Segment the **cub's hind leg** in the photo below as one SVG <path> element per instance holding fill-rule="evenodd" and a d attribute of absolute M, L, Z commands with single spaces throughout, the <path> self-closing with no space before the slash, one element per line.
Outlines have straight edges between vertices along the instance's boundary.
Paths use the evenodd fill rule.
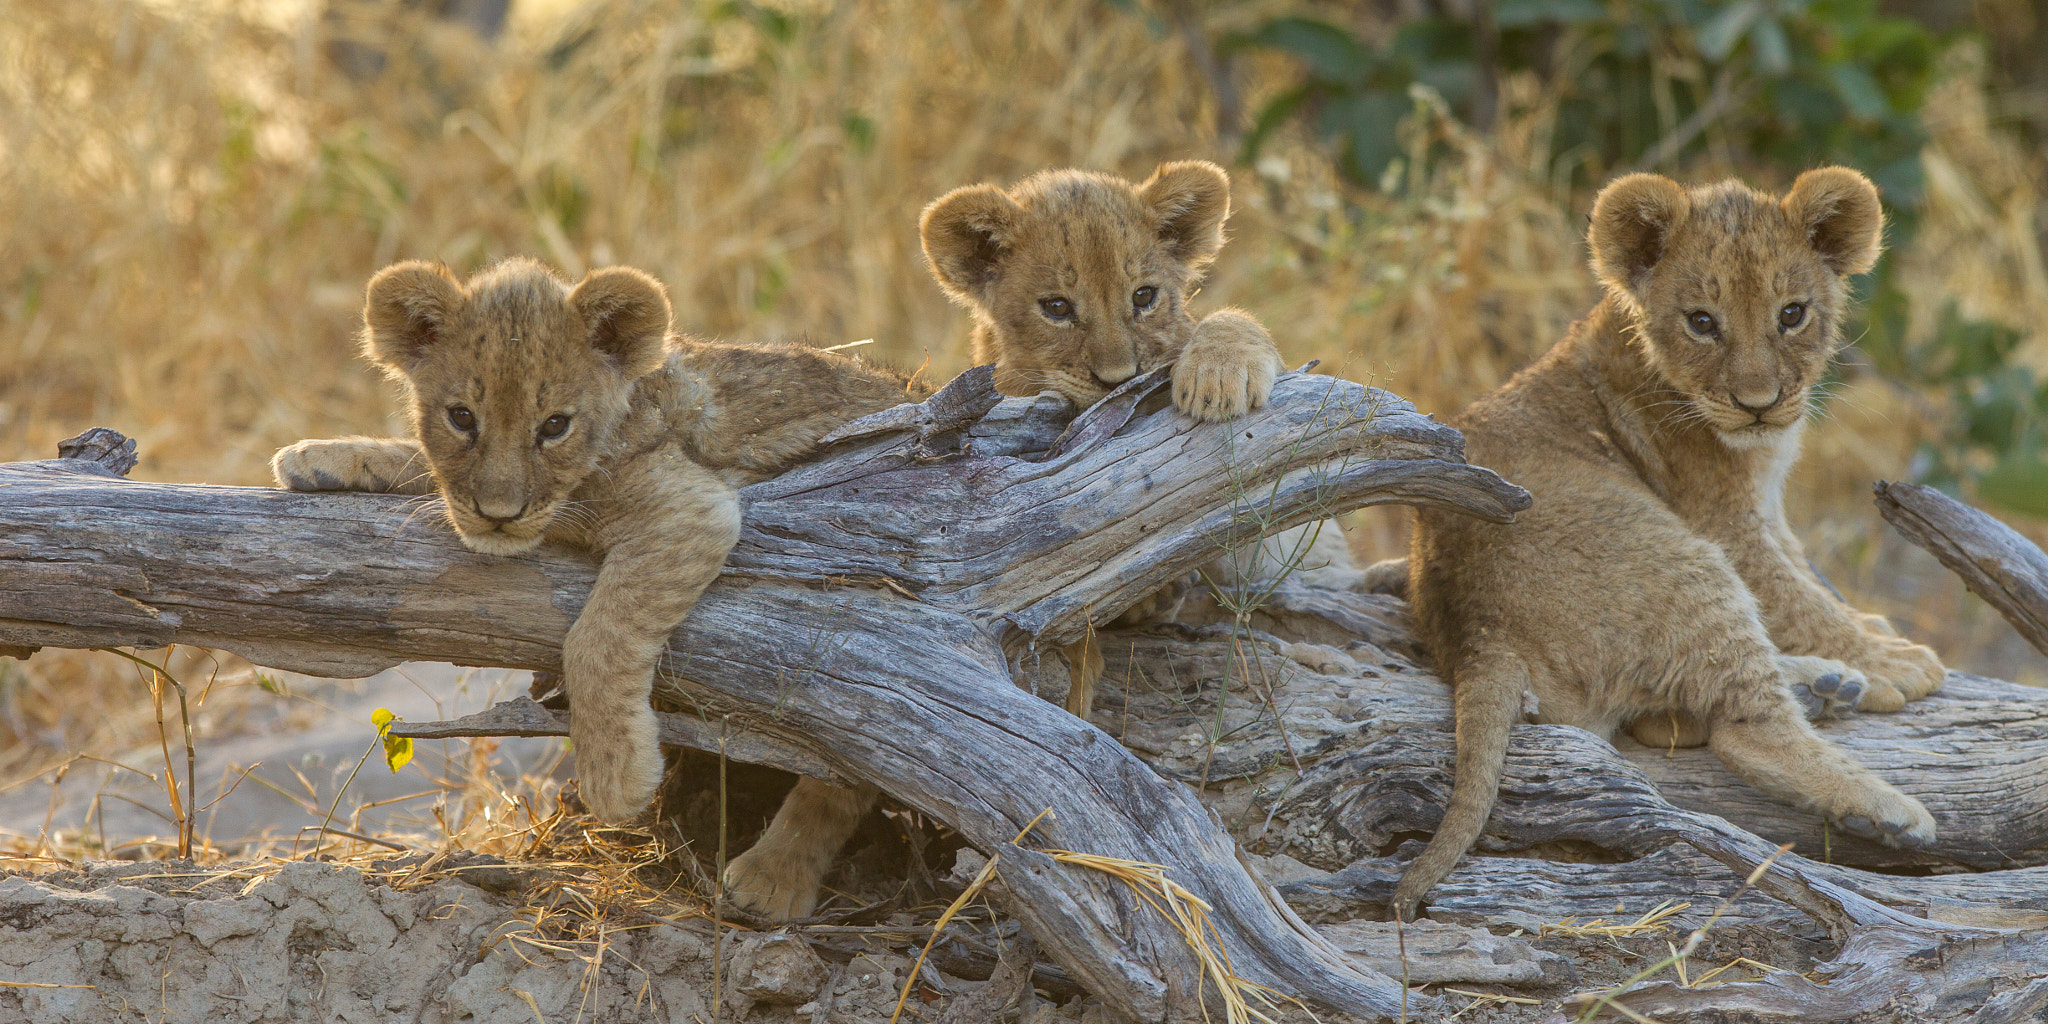
<path fill-rule="evenodd" d="M 758 841 L 726 866 L 722 878 L 727 893 L 737 907 L 777 923 L 810 915 L 815 908 L 821 883 L 830 865 L 879 795 L 873 786 L 841 787 L 804 777 L 793 788 Z"/>
<path fill-rule="evenodd" d="M 1820 658 L 1778 654 L 1774 660 L 1808 721 L 1816 721 L 1844 717 L 1854 712 L 1865 691 L 1865 676 L 1841 662 Z M 1639 743 L 1652 748 L 1692 748 L 1707 745 L 1710 739 L 1707 725 L 1689 712 L 1676 708 L 1665 708 L 1647 714 L 1628 725 L 1629 732 Z"/>
<path fill-rule="evenodd" d="M 1719 684 L 1701 688 L 1689 711 L 1707 725 L 1709 747 L 1731 773 L 1762 792 L 1792 805 L 1817 812 L 1845 831 L 1894 846 L 1924 847 L 1935 841 L 1935 820 L 1922 804 L 1887 783 L 1813 730 L 1794 691 L 1803 686 L 1810 693 L 1820 680 L 1801 679 L 1787 671 L 1799 665 L 1760 645 L 1710 666 L 1691 666 L 1720 674 Z"/>
<path fill-rule="evenodd" d="M 1674 709 L 1704 728 L 1708 747 L 1731 773 L 1770 797 L 1818 813 L 1845 830 L 1893 845 L 1925 845 L 1935 838 L 1934 818 L 1916 800 L 1900 792 L 1814 731 L 1794 691 L 1819 702 L 1854 703 L 1856 675 L 1848 666 L 1825 658 L 1784 655 L 1770 642 L 1758 604 L 1720 548 L 1696 537 L 1674 535 L 1651 562 L 1638 562 L 1641 579 L 1657 581 L 1655 602 L 1634 611 L 1659 625 L 1650 633 L 1635 632 L 1628 647 L 1643 651 L 1656 671 L 1648 685 L 1622 699 L 1636 708 L 1630 717 L 1652 719 L 1665 709 Z M 1644 677 L 1638 667 L 1616 677 Z"/>
<path fill-rule="evenodd" d="M 416 439 L 351 437 L 303 440 L 279 450 L 270 463 L 279 487 L 300 491 L 361 491 L 418 495 L 430 494 L 436 489 L 424 451 Z"/>

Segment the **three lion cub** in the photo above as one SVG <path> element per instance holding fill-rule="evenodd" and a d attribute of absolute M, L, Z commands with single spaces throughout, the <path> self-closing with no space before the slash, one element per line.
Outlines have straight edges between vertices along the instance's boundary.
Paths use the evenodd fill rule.
<path fill-rule="evenodd" d="M 1802 718 L 1795 687 L 1817 703 L 1893 710 L 1941 685 L 1939 659 L 1834 598 L 1806 564 L 1781 508 L 1812 388 L 1838 345 L 1849 276 L 1873 265 L 1883 224 L 1874 187 L 1853 171 L 1833 167 L 1805 174 L 1781 201 L 1732 183 L 1687 191 L 1659 176 L 1633 175 L 1608 186 L 1596 205 L 1590 239 L 1607 298 L 1543 359 L 1452 421 L 1467 433 L 1469 458 L 1529 488 L 1536 506 L 1511 526 L 1422 511 L 1408 567 L 1418 629 L 1457 691 L 1458 779 L 1443 826 L 1396 891 L 1403 918 L 1479 836 L 1497 792 L 1509 728 L 1533 691 L 1541 720 L 1579 725 L 1606 737 L 1625 726 L 1649 744 L 1709 744 L 1732 771 L 1761 790 L 1882 842 L 1927 844 L 1935 826 L 1927 811 L 1822 740 Z M 406 387 L 414 438 L 305 441 L 280 451 L 272 463 L 281 486 L 441 494 L 454 528 L 473 550 L 514 555 L 550 537 L 602 553 L 599 581 L 565 642 L 563 661 L 583 796 L 599 818 L 626 820 L 650 801 L 662 769 L 648 694 L 665 640 L 710 583 L 739 534 L 736 487 L 787 468 L 835 425 L 922 394 L 896 375 L 809 348 L 707 345 L 672 337 L 667 296 L 647 275 L 621 268 L 597 271 L 572 288 L 535 262 L 511 260 L 462 284 L 436 265 L 399 263 L 370 283 L 365 352 Z M 1250 315 L 1230 309 L 1195 322 L 1184 302 L 1221 243 L 1229 186 L 1219 167 L 1170 163 L 1141 185 L 1081 172 L 1047 172 L 1006 192 L 988 185 L 953 191 L 926 210 L 920 229 L 935 278 L 975 314 L 974 356 L 996 363 L 999 388 L 1015 395 L 1055 389 L 1084 407 L 1134 375 L 1174 360 L 1174 404 L 1197 419 L 1226 419 L 1262 405 L 1281 366 L 1270 336 Z M 758 844 L 727 868 L 739 905 L 781 920 L 810 912 L 825 867 L 873 795 L 803 782 Z M 1344 559 L 1335 530 L 1317 552 Z M 1556 594 L 1600 595 L 1575 605 Z"/>

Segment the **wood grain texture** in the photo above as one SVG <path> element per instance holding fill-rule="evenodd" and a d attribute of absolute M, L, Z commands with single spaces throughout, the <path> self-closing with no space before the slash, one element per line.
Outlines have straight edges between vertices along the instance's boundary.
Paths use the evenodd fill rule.
<path fill-rule="evenodd" d="M 1961 578 L 1967 588 L 1995 607 L 2036 650 L 2048 655 L 2048 554 L 1997 519 L 1925 485 L 1879 482 L 1874 487 L 1879 511 L 1906 539 L 1925 549 Z"/>
<path fill-rule="evenodd" d="M 964 378 L 897 422 L 857 425 L 815 463 L 745 490 L 746 528 L 724 574 L 674 636 L 656 690 L 657 703 L 731 735 L 761 736 L 760 751 L 798 752 L 843 779 L 871 782 L 1006 858 L 1005 880 L 1040 945 L 1072 976 L 1127 1020 L 1193 1020 L 1203 1015 L 1197 963 L 1171 926 L 1119 882 L 1010 845 L 1027 822 L 1052 809 L 1026 842 L 1166 864 L 1180 882 L 1212 903 L 1220 940 L 1241 977 L 1361 1016 L 1391 1016 L 1402 1003 L 1398 984 L 1348 961 L 1239 862 L 1234 841 L 1188 788 L 1162 778 L 1105 733 L 1012 686 L 1013 654 L 1062 644 L 1229 546 L 1296 523 L 1383 501 L 1438 504 L 1501 520 L 1528 503 L 1524 492 L 1462 462 L 1461 438 L 1391 395 L 1325 376 L 1284 375 L 1267 407 L 1230 424 L 1196 424 L 1169 409 L 1158 372 L 1131 382 L 1065 427 L 1027 399 L 993 404 L 986 376 Z M 366 675 L 404 660 L 556 670 L 562 638 L 595 577 L 591 558 L 553 545 L 511 558 L 471 554 L 420 504 L 400 497 L 127 483 L 84 461 L 0 465 L 0 645 L 161 647 L 175 642 L 232 650 L 258 663 L 335 677 Z"/>
<path fill-rule="evenodd" d="M 1243 835 L 1328 871 L 1390 851 L 1406 836 L 1431 834 L 1449 793 L 1453 722 L 1450 692 L 1419 659 L 1405 633 L 1405 605 L 1398 599 L 1289 583 L 1276 590 L 1245 641 L 1231 641 L 1228 629 L 1169 627 L 1105 633 L 1100 639 L 1106 663 L 1094 720 L 1171 777 L 1209 785 L 1223 803 L 1258 798 L 1252 813 L 1266 830 Z M 1826 831 L 1819 816 L 1769 798 L 1733 777 L 1707 749 L 1652 750 L 1620 736 L 1612 746 L 1677 807 L 1724 816 L 1767 840 L 1845 865 L 1892 871 L 1987 870 L 2048 864 L 2048 691 L 1952 672 L 1943 690 L 1892 714 L 1862 714 L 1818 725 L 1822 734 L 1927 806 L 1937 819 L 1938 843 L 1926 850 L 1901 850 Z M 1507 833 L 1497 813 L 1480 849 L 1505 853 L 1541 841 Z M 1380 753 L 1366 751 L 1401 734 L 1410 738 Z"/>

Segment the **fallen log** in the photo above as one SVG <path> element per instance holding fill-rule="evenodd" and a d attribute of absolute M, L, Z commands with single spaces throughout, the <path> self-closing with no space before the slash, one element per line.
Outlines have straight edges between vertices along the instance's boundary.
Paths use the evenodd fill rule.
<path fill-rule="evenodd" d="M 1450 692 L 1408 649 L 1404 605 L 1397 599 L 1289 583 L 1276 590 L 1253 619 L 1249 638 L 1234 638 L 1228 627 L 1164 627 L 1106 633 L 1100 638 L 1106 664 L 1095 720 L 1167 775 L 1210 787 L 1214 804 L 1236 806 L 1256 797 L 1256 806 L 1233 811 L 1261 824 L 1240 837 L 1328 870 L 1392 852 L 1404 839 L 1432 833 L 1448 795 L 1452 724 Z M 1614 746 L 1676 806 L 1726 817 L 1763 838 L 1839 864 L 1889 871 L 1979 871 L 2048 864 L 2048 691 L 1952 672 L 1943 690 L 1896 713 L 1856 715 L 1819 725 L 1822 734 L 1926 804 L 1937 818 L 1939 841 L 1927 850 L 1898 850 L 1829 831 L 1819 816 L 1772 799 L 1735 779 L 1707 749 L 1652 750 L 1620 736 Z M 1496 817 L 1480 844 L 1496 854 L 1526 847 Z M 1378 754 L 1363 753 L 1383 740 L 1406 732 L 1411 741 Z"/>
<path fill-rule="evenodd" d="M 1433 921 L 1535 930 L 1565 918 L 1626 923 L 1653 909 L 1691 903 L 1671 924 L 1681 930 L 1757 923 L 1798 933 L 1800 916 L 1820 925 L 1837 945 L 1808 975 L 1786 974 L 1699 990 L 1653 978 L 1621 993 L 1591 993 L 1567 1014 L 1596 1004 L 1610 1017 L 1637 1011 L 1659 1020 L 1937 1021 L 2029 1019 L 2042 1005 L 2038 979 L 2048 974 L 2048 866 L 1919 877 L 1863 871 L 1843 861 L 1900 865 L 1881 848 L 1826 841 L 1796 814 L 1735 784 L 1700 784 L 1721 771 L 1706 752 L 1648 750 L 1623 741 L 1621 751 L 1579 729 L 1524 724 L 1515 728 L 1499 800 L 1478 851 L 1518 855 L 1470 857 L 1434 891 L 1426 911 Z M 1451 783 L 1452 740 L 1449 689 L 1400 652 L 1398 600 L 1328 591 L 1278 596 L 1261 615 L 1263 630 L 1244 638 L 1216 628 L 1111 631 L 1102 642 L 1108 663 L 1096 720 L 1168 775 L 1205 783 L 1206 798 L 1252 850 L 1290 856 L 1329 873 L 1279 887 L 1300 914 L 1318 923 L 1382 918 L 1396 880 L 1440 819 Z M 1826 726 L 1828 734 L 1940 809 L 1939 863 L 1907 867 L 1953 871 L 1971 859 L 1993 866 L 2048 863 L 2048 838 L 2037 832 L 2048 692 L 1957 674 L 1943 692 L 1896 715 L 1867 715 Z M 1773 866 L 1745 891 L 1744 878 L 1768 859 Z M 1369 637 L 1335 625 L 1365 624 Z"/>
<path fill-rule="evenodd" d="M 1928 551 L 1962 579 L 1967 588 L 1993 606 L 2036 650 L 2048 655 L 2048 554 L 2000 521 L 1927 486 L 1879 481 L 1874 488 L 1880 514 L 1908 540 Z"/>
<path fill-rule="evenodd" d="M 1747 885 L 1819 923 L 1840 946 L 1831 958 L 1805 973 L 1781 972 L 1701 990 L 1655 978 L 1621 991 L 1584 994 L 1566 1009 L 1598 1007 L 1619 1017 L 1631 1012 L 1660 1020 L 1894 1021 L 1947 1019 L 1982 1002 L 1979 1014 L 2013 1012 L 2020 1021 L 2043 1005 L 2038 982 L 2048 969 L 2048 871 L 2040 868 L 1941 878 L 1892 877 L 1813 860 L 1785 851 L 1716 815 L 1685 810 L 1665 800 L 1652 780 L 1611 746 L 1574 727 L 1518 726 L 1489 832 L 1521 846 L 1580 844 L 1636 858 L 1625 864 L 1550 865 L 1466 863 L 1430 915 L 1514 923 L 1571 916 L 1616 918 L 1614 904 L 1625 899 L 1640 913 L 1662 904 L 1690 901 L 1695 928 L 1731 921 L 1711 914 L 1725 900 L 1733 900 L 1733 920 L 1771 920 L 1767 903 L 1740 900 Z M 1421 790 L 1447 788 L 1450 768 L 1440 740 L 1421 728 L 1386 735 L 1341 763 L 1308 775 L 1286 799 L 1339 812 L 1335 827 L 1352 833 L 1390 826 Z M 1385 900 L 1405 864 L 1389 859 L 1354 864 L 1325 882 L 1289 885 L 1288 895 L 1322 914 Z M 1704 870 L 1699 859 L 1674 855 L 1677 844 L 1689 846 L 1724 870 Z"/>
<path fill-rule="evenodd" d="M 872 783 L 1004 858 L 1003 878 L 1033 938 L 1072 976 L 1126 1020 L 1181 1020 L 1201 1016 L 1204 982 L 1197 957 L 1147 902 L 1105 875 L 1055 862 L 1036 850 L 1055 847 L 1156 863 L 1212 905 L 1215 934 L 1238 977 L 1351 1013 L 1391 1017 L 1404 1003 L 1399 984 L 1347 960 L 1243 866 L 1234 842 L 1187 789 L 1161 778 L 1100 730 L 1016 689 L 1012 675 L 1232 544 L 1378 501 L 1432 504 L 1503 521 L 1528 501 L 1525 493 L 1461 461 L 1462 439 L 1389 394 L 1327 377 L 1283 375 L 1267 407 L 1229 424 L 1196 425 L 1167 408 L 1163 372 L 1134 380 L 1065 427 L 1031 401 L 996 402 L 985 371 L 952 384 L 913 414 L 885 413 L 848 427 L 819 461 L 745 490 L 746 528 L 724 574 L 672 639 L 656 699 L 706 726 L 677 735 L 722 738 L 728 753 L 796 751 L 842 778 Z M 176 643 L 228 649 L 261 664 L 324 675 L 361 676 L 409 659 L 551 671 L 595 573 L 589 557 L 551 545 L 513 558 L 475 555 L 403 497 L 128 483 L 97 463 L 75 459 L 0 466 L 0 645 L 154 648 Z"/>

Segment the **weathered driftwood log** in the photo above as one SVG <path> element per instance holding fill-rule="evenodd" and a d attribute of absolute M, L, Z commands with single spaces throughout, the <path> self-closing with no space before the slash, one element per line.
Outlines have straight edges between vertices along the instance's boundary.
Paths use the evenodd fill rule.
<path fill-rule="evenodd" d="M 1943 1019 L 1983 1002 L 1982 1013 L 2016 1005 L 2036 1014 L 2044 1004 L 2036 982 L 2048 967 L 2048 869 L 1929 878 L 1886 876 L 1787 854 L 1723 818 L 1672 806 L 1638 767 L 1583 730 L 1557 726 L 1518 727 L 1490 832 L 1520 846 L 1582 843 L 1637 858 L 1625 864 L 1538 865 L 1525 861 L 1468 861 L 1431 907 L 1432 916 L 1530 924 L 1569 916 L 1614 918 L 1617 901 L 1639 914 L 1667 900 L 1693 902 L 1685 924 L 1701 925 L 1759 864 L 1772 863 L 1755 881 L 1756 892 L 1802 911 L 1843 944 L 1831 960 L 1814 968 L 1822 983 L 1792 972 L 1700 991 L 1656 980 L 1616 996 L 1614 1002 L 1660 1020 L 1894 1021 Z M 1387 736 L 1317 777 L 1314 771 L 1286 799 L 1340 810 L 1337 827 L 1388 829 L 1387 818 L 1441 814 L 1398 810 L 1422 791 L 1448 785 L 1439 739 L 1412 728 Z M 1387 859 L 1355 863 L 1327 881 L 1290 885 L 1285 894 L 1318 916 L 1383 906 L 1402 865 Z M 1751 896 L 1731 907 L 1734 921 L 1768 919 L 1770 905 Z M 1722 868 L 1679 854 L 1674 844 L 1689 846 Z"/>
<path fill-rule="evenodd" d="M 2038 651 L 2048 655 L 2048 557 L 2040 548 L 1998 520 L 1925 485 L 1878 482 L 1875 486 L 1876 502 L 1881 514 L 1907 539 L 1931 553 L 1964 581 L 1966 587 L 1997 609 Z"/>
<path fill-rule="evenodd" d="M 1254 619 L 1251 640 L 1233 640 L 1225 628 L 1118 631 L 1101 637 L 1106 666 L 1095 720 L 1167 774 L 1190 782 L 1235 786 L 1258 807 L 1247 812 L 1265 831 L 1244 835 L 1327 870 L 1390 852 L 1406 838 L 1433 832 L 1448 793 L 1452 719 L 1448 688 L 1415 663 L 1398 599 L 1290 584 L 1280 587 Z M 1621 737 L 1619 750 L 1678 807 L 1721 815 L 1766 839 L 1839 864 L 1891 870 L 1986 870 L 2048 863 L 2048 691 L 1955 673 L 1940 692 L 1895 714 L 1858 715 L 1820 725 L 1822 733 L 1927 805 L 1937 818 L 1940 842 L 1926 851 L 1899 850 L 1825 831 L 1821 818 L 1765 796 L 1731 776 L 1707 749 L 1652 750 Z M 1481 848 L 1495 853 L 1524 848 L 1497 813 Z M 1409 733 L 1402 745 L 1375 750 L 1376 743 Z"/>
<path fill-rule="evenodd" d="M 1789 974 L 1700 992 L 1655 982 L 1621 996 L 1620 1003 L 1661 1020 L 1954 1020 L 1971 1011 L 2024 1020 L 2042 1004 L 2034 981 L 2048 971 L 2048 867 L 1922 877 L 1882 875 L 1842 865 L 1846 853 L 1885 864 L 1882 848 L 1824 842 L 1795 812 L 1748 793 L 1696 751 L 1618 750 L 1575 728 L 1527 725 L 1516 728 L 1502 788 L 1482 849 L 1559 851 L 1618 862 L 1554 863 L 1517 857 L 1471 857 L 1431 895 L 1430 918 L 1535 929 L 1565 917 L 1629 920 L 1664 903 L 1692 902 L 1675 926 L 1698 928 L 1780 842 L 1743 829 L 1787 831 L 1804 857 L 1788 854 L 1731 905 L 1719 924 L 1786 922 L 1788 908 L 1826 928 L 1840 945 L 1818 969 L 1824 988 Z M 1223 630 L 1117 632 L 1102 640 L 1109 663 L 1096 719 L 1168 775 L 1208 781 L 1209 800 L 1248 844 L 1334 872 L 1280 888 L 1297 911 L 1318 922 L 1380 916 L 1404 865 L 1438 821 L 1452 779 L 1448 690 L 1399 652 L 1398 601 L 1285 586 L 1260 616 L 1261 633 L 1233 638 Z M 1826 726 L 1827 732 L 1940 809 L 1941 852 L 1998 865 L 2048 861 L 2048 838 L 2038 831 L 2048 692 L 1955 674 L 1944 692 L 1901 715 L 1872 715 Z M 1680 798 L 1715 802 L 1708 814 Z M 1752 1016 L 1716 1016 L 1736 1006 Z"/>
<path fill-rule="evenodd" d="M 1127 1019 L 1158 1020 L 1198 1017 L 1204 984 L 1195 958 L 1170 924 L 1109 876 L 1055 863 L 1035 849 L 1053 847 L 1155 862 L 1213 905 L 1217 935 L 1237 976 L 1353 1013 L 1390 1016 L 1402 1003 L 1398 984 L 1346 961 L 1241 864 L 1235 843 L 1187 789 L 1161 778 L 1104 733 L 1011 686 L 1013 673 L 1233 543 L 1376 501 L 1432 503 L 1502 520 L 1527 502 L 1520 490 L 1460 461 L 1461 439 L 1390 395 L 1324 376 L 1284 375 L 1266 408 L 1230 424 L 1196 425 L 1164 408 L 1163 373 L 1133 381 L 1064 429 L 1032 402 L 995 403 L 984 372 L 955 383 L 918 410 L 884 413 L 848 429 L 822 460 L 747 490 L 746 530 L 726 573 L 675 635 L 656 697 L 733 737 L 745 734 L 811 758 L 841 777 L 873 783 L 1005 858 L 1003 877 L 1028 928 L 1068 973 Z M 412 659 L 555 670 L 561 641 L 595 574 L 589 558 L 552 546 L 515 558 L 473 555 L 410 500 L 378 495 L 309 495 L 259 489 L 132 484 L 80 460 L 0 466 L 0 643 L 22 646 L 197 645 L 229 649 L 260 663 L 327 675 L 361 675 Z M 1012 843 L 1048 807 L 1022 848 Z"/>

